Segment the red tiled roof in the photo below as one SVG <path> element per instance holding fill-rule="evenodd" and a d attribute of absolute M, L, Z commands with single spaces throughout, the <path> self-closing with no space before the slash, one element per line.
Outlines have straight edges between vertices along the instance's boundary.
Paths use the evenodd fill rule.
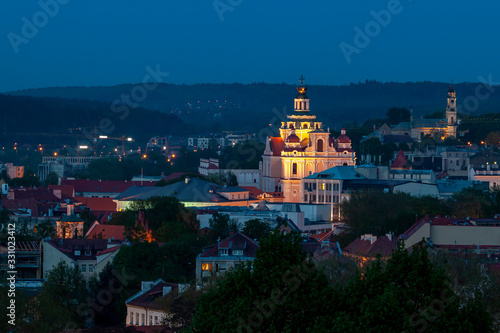
<path fill-rule="evenodd" d="M 156 181 L 119 181 L 97 180 L 74 180 L 62 179 L 61 185 L 73 185 L 76 193 L 121 193 L 133 186 L 154 186 L 156 183 Z"/>
<path fill-rule="evenodd" d="M 250 196 L 256 197 L 261 194 L 263 193 L 263 191 L 253 186 L 239 186 L 242 188 L 248 191 L 249 191 Z"/>
<path fill-rule="evenodd" d="M 325 240 L 328 240 L 333 234 L 333 230 L 331 231 L 325 232 L 315 235 L 311 235 L 311 237 L 315 239 L 320 243 Z"/>
<path fill-rule="evenodd" d="M 61 244 L 59 239 L 52 239 L 47 242 L 49 243 L 61 252 L 65 254 L 69 257 L 74 260 L 96 260 L 96 254 L 108 248 L 108 245 L 113 245 L 118 246 L 117 244 L 121 243 L 121 241 L 113 241 L 109 242 L 108 239 L 63 239 Z M 85 256 L 85 251 L 87 250 L 91 251 L 91 256 Z M 75 250 L 80 250 L 80 255 L 75 255 Z"/>
<path fill-rule="evenodd" d="M 383 257 L 388 257 L 392 255 L 392 251 L 397 249 L 397 238 L 393 236 L 391 241 L 387 236 L 381 236 L 372 244 L 370 240 L 363 240 L 358 238 L 351 243 L 345 248 L 344 247 L 344 252 L 366 257 L 375 257 L 378 253 Z"/>
<path fill-rule="evenodd" d="M 40 187 L 38 188 L 17 188 L 9 190 L 9 192 L 13 191 L 14 199 L 28 199 L 32 198 L 39 202 L 57 202 L 61 200 L 55 196 L 52 191 L 45 187 Z"/>
<path fill-rule="evenodd" d="M 392 164 L 390 168 L 393 169 L 406 169 L 410 168 L 410 165 L 407 159 L 402 150 L 400 150 L 396 158 Z"/>
<path fill-rule="evenodd" d="M 271 149 L 273 153 L 273 156 L 281 156 L 281 152 L 283 151 L 285 147 L 285 143 L 283 141 L 281 137 L 271 137 Z"/>
<path fill-rule="evenodd" d="M 190 173 L 182 172 L 174 172 L 167 176 L 168 177 L 163 178 L 164 181 L 167 182 L 171 180 L 177 179 L 185 175 L 189 174 Z"/>
<path fill-rule="evenodd" d="M 101 224 L 98 222 L 94 222 L 85 236 L 85 238 L 90 239 L 98 239 L 99 235 L 102 234 L 102 239 L 106 239 L 111 238 L 115 240 L 123 240 L 124 238 L 125 227 L 121 225 L 111 225 Z"/>
<path fill-rule="evenodd" d="M 117 205 L 113 200 L 112 198 L 87 197 L 75 197 L 74 200 L 77 201 L 81 202 L 83 204 L 93 212 L 94 211 L 106 212 L 110 211 L 112 212 L 116 212 Z"/>
<path fill-rule="evenodd" d="M 49 185 L 49 189 L 53 192 L 55 191 L 53 190 L 60 190 L 62 194 L 69 198 L 71 198 L 75 196 L 75 189 L 73 185 Z"/>
<path fill-rule="evenodd" d="M 121 245 L 111 247 L 101 251 L 96 254 L 98 256 L 103 255 L 109 253 L 115 252 L 115 251 L 119 250 L 119 248 L 123 245 L 119 244 Z"/>

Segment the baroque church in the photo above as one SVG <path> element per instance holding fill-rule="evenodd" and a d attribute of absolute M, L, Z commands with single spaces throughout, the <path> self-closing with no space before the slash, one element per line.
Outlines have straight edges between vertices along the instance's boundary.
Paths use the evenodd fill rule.
<path fill-rule="evenodd" d="M 447 104 L 445 114 L 445 118 L 441 119 L 413 119 L 413 111 L 411 108 L 410 118 L 410 122 L 403 122 L 391 127 L 385 124 L 376 131 L 363 139 L 363 141 L 372 137 L 376 137 L 384 143 L 384 136 L 389 135 L 401 135 L 410 136 L 414 141 L 419 141 L 427 135 L 433 136 L 436 135 L 443 139 L 449 137 L 456 138 L 457 134 L 457 127 L 458 123 L 457 118 L 457 112 L 456 93 L 452 84 L 448 91 Z"/>
<path fill-rule="evenodd" d="M 307 88 L 304 84 L 304 78 L 300 77 L 300 84 L 297 88 L 298 93 L 294 100 L 294 111 L 287 115 L 286 121 L 281 122 L 281 126 L 279 130 L 280 137 L 266 137 L 266 145 L 261 166 L 262 182 L 262 191 L 267 192 L 282 192 L 286 202 L 299 202 L 302 196 L 301 179 L 310 175 L 336 166 L 349 165 L 355 165 L 355 153 L 352 148 L 351 141 L 347 135 L 345 129 L 341 130 L 341 135 L 335 139 L 330 137 L 330 133 L 323 128 L 322 122 L 317 121 L 316 116 L 310 111 L 310 101 L 306 94 Z"/>

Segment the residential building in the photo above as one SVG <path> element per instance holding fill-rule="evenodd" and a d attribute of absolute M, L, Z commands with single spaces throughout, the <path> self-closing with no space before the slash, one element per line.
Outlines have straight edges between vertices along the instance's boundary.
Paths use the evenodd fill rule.
<path fill-rule="evenodd" d="M 16 261 L 15 270 L 17 275 L 16 280 L 36 280 L 42 278 L 42 270 L 41 245 L 39 241 L 33 241 L 29 242 L 21 241 L 17 241 L 15 244 L 15 257 Z M 0 245 L 0 275 L 4 276 L 7 272 L 13 270 L 8 268 L 8 255 L 9 253 L 7 243 L 5 243 Z"/>
<path fill-rule="evenodd" d="M 8 176 L 12 179 L 17 178 L 22 178 L 24 175 L 24 166 L 16 166 L 12 164 L 14 163 L 5 163 L 5 167 L 7 171 Z"/>
<path fill-rule="evenodd" d="M 254 186 L 260 189 L 261 179 L 261 169 L 219 169 L 219 160 L 211 158 L 210 159 L 206 159 L 200 158 L 200 164 L 197 172 L 205 176 L 208 176 L 212 174 L 227 174 L 229 173 L 234 174 L 237 180 L 238 186 Z"/>
<path fill-rule="evenodd" d="M 158 326 L 162 325 L 171 318 L 170 314 L 165 312 L 157 302 L 158 298 L 165 297 L 173 293 L 181 292 L 187 286 L 180 284 L 167 283 L 160 278 L 155 281 L 141 281 L 141 290 L 126 300 L 125 303 L 127 309 L 126 326 Z"/>
<path fill-rule="evenodd" d="M 301 84 L 297 89 L 298 93 L 294 101 L 294 110 L 281 124 L 279 137 L 267 137 L 265 150 L 262 156 L 262 182 L 261 189 L 266 192 L 282 191 L 287 202 L 299 202 L 303 196 L 301 184 L 301 179 L 307 176 L 336 166 L 355 165 L 355 154 L 351 146 L 351 142 L 344 129 L 341 130 L 341 135 L 335 139 L 330 137 L 330 132 L 324 129 L 322 122 L 317 121 L 316 116 L 310 110 L 309 98 L 306 94 L 306 88 L 301 77 Z"/>
<path fill-rule="evenodd" d="M 43 277 L 46 277 L 48 272 L 56 266 L 61 260 L 72 266 L 78 266 L 84 278 L 88 279 L 95 275 L 98 275 L 103 269 L 107 263 L 112 263 L 113 260 L 120 247 L 123 242 L 111 239 L 61 239 L 56 239 L 44 240 L 42 245 L 43 251 Z"/>
<path fill-rule="evenodd" d="M 255 258 L 256 252 L 259 247 L 258 243 L 241 233 L 237 232 L 224 239 L 219 241 L 218 243 L 207 248 L 202 253 L 197 256 L 196 263 L 196 276 L 199 281 L 202 281 L 213 274 L 222 274 L 229 270 L 229 269 L 236 268 L 241 264 L 248 261 L 253 261 Z"/>
<path fill-rule="evenodd" d="M 405 247 L 409 248 L 422 241 L 435 248 L 442 248 L 450 250 L 466 249 L 475 250 L 494 250 L 500 253 L 500 215 L 496 215 L 492 218 L 475 219 L 473 218 L 453 218 L 437 216 L 431 218 L 428 215 L 418 221 L 401 236 L 405 243 Z"/>
<path fill-rule="evenodd" d="M 366 234 L 355 240 L 342 250 L 342 253 L 346 256 L 352 258 L 357 264 L 361 268 L 370 263 L 376 260 L 379 255 L 382 260 L 388 260 L 392 255 L 392 251 L 396 250 L 398 239 L 392 234 L 389 233 L 385 235 L 378 237 L 376 235 Z"/>

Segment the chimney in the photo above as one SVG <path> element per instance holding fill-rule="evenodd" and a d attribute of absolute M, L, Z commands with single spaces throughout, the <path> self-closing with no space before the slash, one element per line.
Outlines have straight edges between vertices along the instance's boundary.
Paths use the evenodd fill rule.
<path fill-rule="evenodd" d="M 389 240 L 392 241 L 392 233 L 387 233 L 386 235 Z"/>
<path fill-rule="evenodd" d="M 376 242 L 377 238 L 377 236 L 372 236 L 371 239 L 371 244 L 374 244 Z"/>
<path fill-rule="evenodd" d="M 172 288 L 171 286 L 163 286 L 163 297 L 164 297 L 171 292 Z"/>
<path fill-rule="evenodd" d="M 74 204 L 70 203 L 68 203 L 67 206 L 67 216 L 69 216 L 73 214 L 74 212 Z"/>
<path fill-rule="evenodd" d="M 154 283 L 151 281 L 141 281 L 141 289 L 144 293 L 145 292 L 151 289 L 152 288 Z"/>

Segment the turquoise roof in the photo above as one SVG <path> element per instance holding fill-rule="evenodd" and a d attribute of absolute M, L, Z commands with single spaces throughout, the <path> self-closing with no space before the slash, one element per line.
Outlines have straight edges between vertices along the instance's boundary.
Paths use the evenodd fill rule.
<path fill-rule="evenodd" d="M 365 179 L 367 178 L 355 171 L 354 166 L 338 166 L 323 171 L 318 173 L 313 174 L 304 178 L 305 179 L 336 179 L 340 180 L 355 179 Z"/>

